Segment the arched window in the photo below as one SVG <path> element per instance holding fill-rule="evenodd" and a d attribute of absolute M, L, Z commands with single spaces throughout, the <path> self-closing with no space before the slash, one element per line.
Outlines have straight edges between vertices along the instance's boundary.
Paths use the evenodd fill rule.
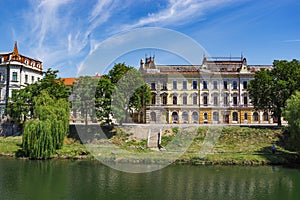
<path fill-rule="evenodd" d="M 187 95 L 184 95 L 182 98 L 182 103 L 183 105 L 187 105 Z"/>
<path fill-rule="evenodd" d="M 175 94 L 173 97 L 173 105 L 177 105 L 177 96 Z"/>
<path fill-rule="evenodd" d="M 233 112 L 232 115 L 232 121 L 238 121 L 238 113 L 237 112 Z"/>
<path fill-rule="evenodd" d="M 198 97 L 197 94 L 193 94 L 193 105 L 197 105 L 197 101 Z"/>
<path fill-rule="evenodd" d="M 197 112 L 195 111 L 192 113 L 192 117 L 193 123 L 198 123 L 199 120 L 199 116 Z"/>
<path fill-rule="evenodd" d="M 156 113 L 155 112 L 151 112 L 150 114 L 151 120 L 152 122 L 156 122 Z"/>
<path fill-rule="evenodd" d="M 172 114 L 172 122 L 174 123 L 178 123 L 178 114 L 175 110 Z"/>
<path fill-rule="evenodd" d="M 206 113 L 204 113 L 204 120 L 207 120 L 208 118 L 208 114 Z"/>
<path fill-rule="evenodd" d="M 167 95 L 163 95 L 162 98 L 162 103 L 163 105 L 167 105 Z"/>
<path fill-rule="evenodd" d="M 244 113 L 244 120 L 248 120 L 248 114 L 246 113 Z"/>
<path fill-rule="evenodd" d="M 264 111 L 263 116 L 264 121 L 268 121 L 268 114 L 269 113 L 265 112 Z"/>
<path fill-rule="evenodd" d="M 155 105 L 156 103 L 156 94 L 154 93 L 152 93 L 152 97 L 151 101 L 152 105 Z"/>
<path fill-rule="evenodd" d="M 233 81 L 232 83 L 232 87 L 235 91 L 237 88 L 237 81 Z"/>
<path fill-rule="evenodd" d="M 214 113 L 213 111 L 213 121 L 219 121 L 219 114 L 216 110 Z"/>
<path fill-rule="evenodd" d="M 256 122 L 258 121 L 258 114 L 259 113 L 255 112 L 253 114 L 253 121 Z"/>
<path fill-rule="evenodd" d="M 188 112 L 186 111 L 185 110 L 182 114 L 182 119 L 183 123 L 188 123 Z"/>

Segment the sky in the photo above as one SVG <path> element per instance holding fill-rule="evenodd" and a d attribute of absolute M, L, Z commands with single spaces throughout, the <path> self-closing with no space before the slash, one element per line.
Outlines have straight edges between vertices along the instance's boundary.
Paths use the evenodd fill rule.
<path fill-rule="evenodd" d="M 282 59 L 288 60 L 295 59 L 300 60 L 300 1 L 294 0 L 179 0 L 154 1 L 150 0 L 23 0 L 0 0 L 0 52 L 8 52 L 13 50 L 13 45 L 17 40 L 20 54 L 42 60 L 44 71 L 48 68 L 59 69 L 59 77 L 71 77 L 78 76 L 78 72 L 91 55 L 103 44 L 113 38 L 121 40 L 119 36 L 138 29 L 148 27 L 166 29 L 185 36 L 202 46 L 210 56 L 245 56 L 249 65 L 271 65 L 273 60 Z M 138 67 L 141 58 L 151 54 L 155 56 L 156 64 L 187 64 L 183 59 L 179 59 L 173 56 L 172 51 L 168 54 L 162 50 L 150 48 L 144 45 L 144 49 L 133 50 L 125 55 L 120 55 L 110 62 L 124 62 L 129 65 Z M 162 37 L 147 37 L 148 42 L 155 41 L 163 41 Z M 200 64 L 204 53 L 199 51 L 199 63 L 190 64 Z M 179 41 L 174 40 L 174 45 L 180 45 Z M 142 36 L 133 41 L 138 43 Z M 186 52 L 194 53 L 192 50 Z"/>

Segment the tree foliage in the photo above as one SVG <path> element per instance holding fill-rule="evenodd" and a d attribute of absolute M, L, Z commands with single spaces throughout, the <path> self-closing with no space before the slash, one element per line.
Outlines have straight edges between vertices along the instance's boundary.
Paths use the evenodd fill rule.
<path fill-rule="evenodd" d="M 111 122 L 110 116 L 111 112 L 111 101 L 112 93 L 114 89 L 114 85 L 112 84 L 110 79 L 106 77 L 104 77 L 100 79 L 97 86 L 95 95 L 95 99 L 96 115 L 100 122 L 109 123 Z"/>
<path fill-rule="evenodd" d="M 136 97 L 134 98 L 133 97 L 138 95 L 138 93 L 134 94 L 136 90 L 144 84 L 144 83 L 141 72 L 136 69 L 132 67 L 128 67 L 129 69 L 119 80 L 115 85 L 115 88 L 112 95 L 112 111 L 114 116 L 120 123 L 125 122 L 123 121 L 128 122 L 129 117 L 133 110 L 136 105 L 136 109 L 140 106 L 141 106 L 138 102 L 139 98 Z M 133 100 L 137 101 L 136 102 L 132 102 Z"/>
<path fill-rule="evenodd" d="M 58 100 L 63 99 L 67 100 L 69 97 L 69 91 L 68 87 L 64 85 L 62 80 L 57 77 L 58 70 L 52 70 L 50 67 L 44 74 L 44 78 L 37 82 L 33 84 L 28 85 L 24 88 L 19 90 L 14 90 L 7 109 L 7 113 L 16 121 L 24 120 L 24 121 L 28 118 L 34 118 L 34 97 L 38 96 L 42 91 L 47 91 L 50 97 Z"/>
<path fill-rule="evenodd" d="M 72 110 L 81 113 L 81 114 L 84 118 L 85 124 L 87 125 L 89 120 L 89 116 L 93 121 L 96 117 L 95 110 L 95 98 L 97 82 L 99 80 L 88 76 L 82 76 L 84 77 L 79 77 L 75 83 L 72 89 Z"/>
<path fill-rule="evenodd" d="M 64 139 L 68 131 L 69 126 L 69 120 L 70 106 L 68 101 L 64 99 L 57 100 L 51 97 L 47 92 L 48 91 L 43 90 L 38 96 L 34 97 L 34 114 L 35 118 L 25 122 L 22 140 L 22 149 L 24 152 L 25 156 L 35 159 L 45 159 L 50 157 L 54 154 L 56 149 L 60 149 L 63 145 Z"/>
<path fill-rule="evenodd" d="M 298 89 L 300 88 L 300 64 L 298 60 L 287 61 L 285 60 L 275 60 L 273 63 L 273 70 L 261 70 L 256 73 L 253 80 L 251 80 L 248 89 L 251 101 L 254 106 L 257 110 L 271 111 L 274 117 L 278 118 L 278 125 L 281 126 L 281 120 L 283 109 L 285 107 L 287 99 Z"/>
<path fill-rule="evenodd" d="M 290 140 L 293 146 L 296 150 L 300 151 L 300 146 L 299 148 L 300 140 L 300 97 L 300 93 L 298 90 L 295 94 L 290 97 L 287 101 L 287 105 L 285 110 L 284 111 L 284 115 L 286 119 L 287 119 L 289 124 Z"/>

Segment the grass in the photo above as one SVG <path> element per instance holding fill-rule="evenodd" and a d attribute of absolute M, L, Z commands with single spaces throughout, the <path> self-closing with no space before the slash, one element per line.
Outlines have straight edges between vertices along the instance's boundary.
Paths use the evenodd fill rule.
<path fill-rule="evenodd" d="M 124 160 L 133 156 L 137 160 L 162 161 L 166 161 L 180 151 L 180 150 L 186 143 L 185 138 L 189 137 L 192 138 L 192 143 L 181 157 L 177 159 L 177 163 L 206 164 L 239 165 L 287 164 L 300 161 L 298 153 L 288 150 L 286 137 L 284 134 L 284 129 L 264 128 L 255 128 L 232 126 L 222 128 L 217 141 L 208 137 L 217 133 L 216 129 L 208 129 L 208 127 L 200 127 L 186 130 L 175 128 L 167 130 L 162 136 L 162 144 L 167 150 L 165 153 L 161 152 L 154 152 L 147 148 L 147 140 L 135 137 L 118 128 L 114 130 L 115 134 L 109 139 L 113 145 L 106 145 L 100 141 L 90 144 L 95 145 L 95 149 L 101 147 L 101 156 L 108 159 L 115 160 Z M 92 158 L 91 154 L 84 145 L 77 140 L 69 138 L 65 138 L 63 149 L 58 150 L 55 157 L 76 159 L 77 158 Z M 16 137 L 0 137 L 0 155 L 8 155 L 13 156 L 21 149 L 22 137 L 18 136 Z M 204 155 L 201 149 L 206 145 L 210 145 L 211 142 L 213 147 Z M 275 144 L 277 150 L 276 154 L 272 154 L 271 149 L 272 144 Z M 116 151 L 114 145 L 119 146 L 122 151 Z M 168 146 L 171 150 L 169 151 Z"/>

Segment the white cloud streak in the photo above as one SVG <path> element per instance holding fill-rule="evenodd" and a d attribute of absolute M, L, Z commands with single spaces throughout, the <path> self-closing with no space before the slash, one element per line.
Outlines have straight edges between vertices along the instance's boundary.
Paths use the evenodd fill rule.
<path fill-rule="evenodd" d="M 31 9 L 25 13 L 26 24 L 28 25 L 29 29 L 25 36 L 34 48 L 31 49 L 31 53 L 36 57 L 44 62 L 44 66 L 50 66 L 65 65 L 70 67 L 79 66 L 85 56 L 91 52 L 103 38 L 107 38 L 116 33 L 136 28 L 147 26 L 154 26 L 175 27 L 180 24 L 185 24 L 204 16 L 205 12 L 216 7 L 225 5 L 238 0 L 169 0 L 166 7 L 161 9 L 154 13 L 149 13 L 146 17 L 135 18 L 138 16 L 131 16 L 127 19 L 135 19 L 129 21 L 125 24 L 116 19 L 123 14 L 130 15 L 131 4 L 136 3 L 131 1 L 113 0 L 98 0 L 94 3 L 90 1 L 87 8 L 84 2 L 80 2 L 73 0 L 31 0 Z M 84 6 L 86 10 L 82 10 L 81 6 Z M 104 35 L 97 35 L 100 31 Z M 81 60 L 77 59 L 82 56 Z M 93 33 L 97 30 L 97 34 Z"/>

